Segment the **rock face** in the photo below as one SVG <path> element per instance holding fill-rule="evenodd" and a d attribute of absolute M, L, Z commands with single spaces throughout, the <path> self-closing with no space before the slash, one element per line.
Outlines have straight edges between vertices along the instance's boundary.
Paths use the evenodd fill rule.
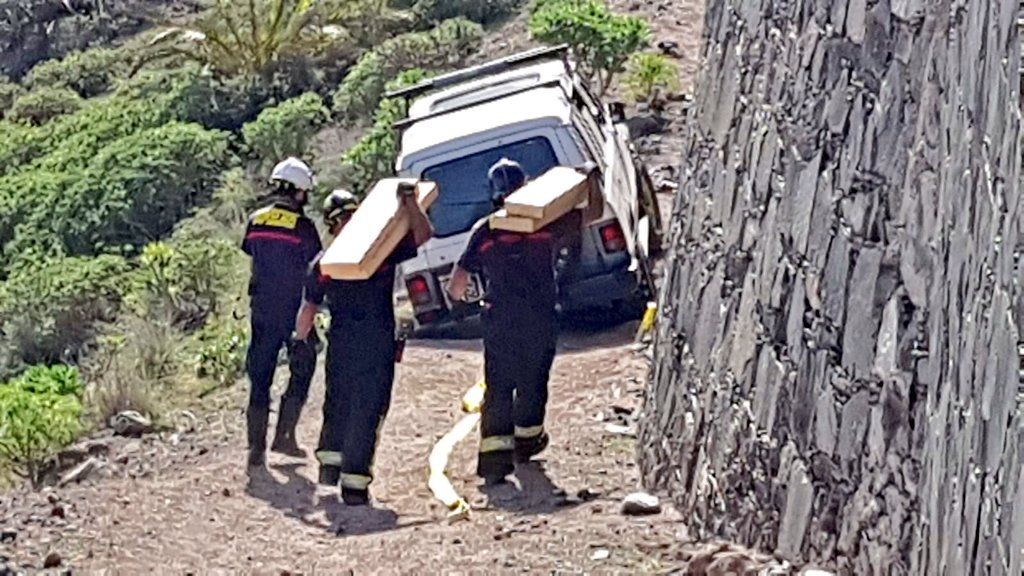
<path fill-rule="evenodd" d="M 1018 349 L 1023 308 L 1018 280 L 1021 230 L 1018 0 L 790 0 L 710 0 L 706 23 L 706 69 L 697 91 L 675 206 L 655 350 L 655 369 L 641 421 L 641 463 L 647 486 L 671 492 L 696 537 L 731 539 L 800 562 L 812 562 L 853 574 L 1021 574 L 1024 545 L 1024 448 Z"/>

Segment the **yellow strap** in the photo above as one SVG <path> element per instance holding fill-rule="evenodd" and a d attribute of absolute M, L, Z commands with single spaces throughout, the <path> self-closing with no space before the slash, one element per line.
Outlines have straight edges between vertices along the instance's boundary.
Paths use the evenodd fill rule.
<path fill-rule="evenodd" d="M 317 451 L 315 455 L 319 462 L 324 465 L 337 466 L 341 466 L 342 462 L 342 455 L 340 452 L 330 451 Z"/>
<path fill-rule="evenodd" d="M 467 413 L 479 413 L 482 407 L 486 390 L 486 382 L 482 380 L 467 390 L 462 399 L 462 410 Z"/>
<path fill-rule="evenodd" d="M 354 474 L 346 474 L 340 474 L 340 483 L 342 487 L 347 488 L 361 490 L 366 490 L 372 481 L 372 477 L 364 475 Z"/>
<path fill-rule="evenodd" d="M 544 425 L 536 425 L 538 426 L 524 427 L 515 426 L 515 437 L 522 439 L 531 439 L 540 436 L 544 431 Z"/>
<path fill-rule="evenodd" d="M 491 437 L 483 438 L 480 447 L 480 452 L 484 453 L 505 451 L 514 450 L 514 436 L 493 436 Z"/>

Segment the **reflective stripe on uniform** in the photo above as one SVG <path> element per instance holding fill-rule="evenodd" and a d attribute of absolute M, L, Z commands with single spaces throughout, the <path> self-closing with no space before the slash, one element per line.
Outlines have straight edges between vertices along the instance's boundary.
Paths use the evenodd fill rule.
<path fill-rule="evenodd" d="M 337 466 L 341 466 L 342 462 L 342 454 L 339 452 L 322 450 L 315 453 L 316 457 L 319 462 L 324 465 Z"/>
<path fill-rule="evenodd" d="M 513 436 L 490 436 L 492 437 L 483 438 L 480 445 L 480 453 L 507 451 L 513 450 L 515 445 Z"/>
<path fill-rule="evenodd" d="M 515 437 L 521 439 L 531 439 L 540 436 L 544 431 L 544 425 L 536 425 L 538 426 L 525 427 L 515 426 Z"/>
<path fill-rule="evenodd" d="M 372 481 L 372 477 L 364 475 L 344 473 L 340 475 L 340 483 L 342 487 L 357 490 L 366 490 Z"/>

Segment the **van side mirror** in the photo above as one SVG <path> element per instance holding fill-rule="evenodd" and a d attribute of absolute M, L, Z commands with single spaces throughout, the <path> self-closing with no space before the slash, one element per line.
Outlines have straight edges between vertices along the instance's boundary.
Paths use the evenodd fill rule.
<path fill-rule="evenodd" d="M 625 104 L 621 102 L 613 102 L 609 104 L 610 115 L 613 123 L 620 123 L 626 120 Z"/>

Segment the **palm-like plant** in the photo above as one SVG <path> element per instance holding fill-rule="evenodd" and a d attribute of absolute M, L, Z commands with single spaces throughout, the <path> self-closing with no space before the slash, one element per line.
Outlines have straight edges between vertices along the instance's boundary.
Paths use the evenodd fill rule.
<path fill-rule="evenodd" d="M 210 9 L 191 27 L 177 26 L 169 27 L 157 34 L 150 43 L 153 50 L 149 59 L 178 55 L 199 61 L 225 73 L 261 73 L 272 63 L 285 56 L 303 54 L 307 55 L 320 53 L 325 47 L 347 34 L 344 29 L 330 25 L 331 15 L 356 0 L 317 1 L 313 0 L 215 0 Z"/>

